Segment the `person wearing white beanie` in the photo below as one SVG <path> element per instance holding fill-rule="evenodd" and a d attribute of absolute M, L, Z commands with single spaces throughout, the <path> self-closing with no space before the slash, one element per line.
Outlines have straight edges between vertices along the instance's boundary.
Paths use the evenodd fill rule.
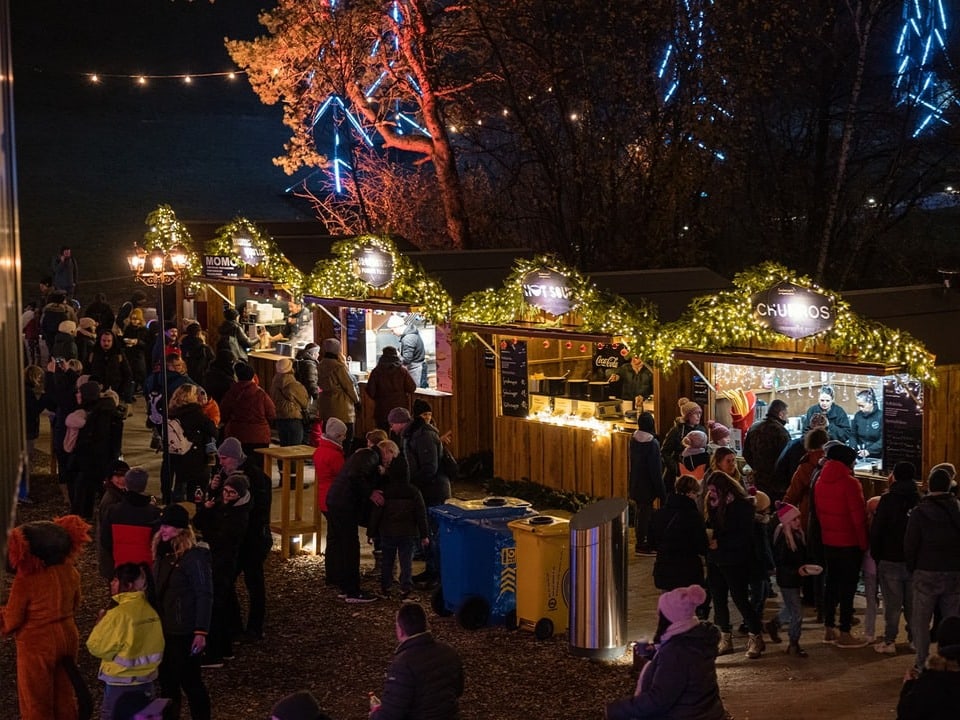
<path fill-rule="evenodd" d="M 720 633 L 716 627 L 708 623 L 700 623 L 695 614 L 696 608 L 706 600 L 706 591 L 698 584 L 669 591 L 660 596 L 658 603 L 659 625 L 653 657 L 642 669 L 633 695 L 610 703 L 605 707 L 604 716 L 607 720 L 628 720 L 639 717 L 689 717 L 701 720 L 723 720 L 727 715 L 720 696 L 715 664 Z"/>

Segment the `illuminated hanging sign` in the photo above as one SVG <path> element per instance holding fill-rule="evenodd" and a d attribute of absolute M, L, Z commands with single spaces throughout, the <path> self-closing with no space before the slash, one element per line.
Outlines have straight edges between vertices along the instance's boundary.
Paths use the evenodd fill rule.
<path fill-rule="evenodd" d="M 758 322 L 781 334 L 794 339 L 800 339 L 831 329 L 835 321 L 835 307 L 832 298 L 814 290 L 785 281 L 753 296 L 751 302 L 754 316 Z"/>
<path fill-rule="evenodd" d="M 233 249 L 246 265 L 253 267 L 258 266 L 264 257 L 264 253 L 257 247 L 253 243 L 252 239 L 242 236 L 233 237 L 232 243 Z"/>
<path fill-rule="evenodd" d="M 241 274 L 240 271 L 240 261 L 235 257 L 227 255 L 204 255 L 203 262 L 203 276 L 209 278 L 239 278 Z"/>
<path fill-rule="evenodd" d="M 371 245 L 362 246 L 354 255 L 355 271 L 357 277 L 372 288 L 383 288 L 391 284 L 394 279 L 394 263 L 391 254 Z"/>
<path fill-rule="evenodd" d="M 545 268 L 540 268 L 531 271 L 524 275 L 521 282 L 524 299 L 529 304 L 554 316 L 560 316 L 572 310 L 576 304 L 572 289 L 569 287 L 567 278 L 559 272 Z"/>

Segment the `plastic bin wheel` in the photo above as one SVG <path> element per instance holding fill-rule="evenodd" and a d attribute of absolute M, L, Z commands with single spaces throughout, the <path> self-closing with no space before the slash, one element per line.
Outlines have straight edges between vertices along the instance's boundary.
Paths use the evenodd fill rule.
<path fill-rule="evenodd" d="M 546 640 L 553 637 L 555 628 L 552 620 L 548 618 L 542 618 L 535 624 L 534 631 L 534 635 L 537 640 Z"/>
<path fill-rule="evenodd" d="M 486 625 L 489 617 L 490 608 L 488 602 L 483 598 L 478 596 L 474 596 L 467 599 L 458 610 L 456 614 L 456 618 L 461 627 L 468 630 L 474 630 L 482 628 Z"/>
<path fill-rule="evenodd" d="M 508 611 L 504 618 L 504 623 L 507 630 L 514 631 L 519 628 L 519 624 L 517 620 L 517 614 L 515 609 Z"/>
<path fill-rule="evenodd" d="M 441 585 L 435 589 L 431 597 L 431 606 L 433 610 L 438 616 L 445 617 L 451 616 L 452 612 L 446 608 Z"/>

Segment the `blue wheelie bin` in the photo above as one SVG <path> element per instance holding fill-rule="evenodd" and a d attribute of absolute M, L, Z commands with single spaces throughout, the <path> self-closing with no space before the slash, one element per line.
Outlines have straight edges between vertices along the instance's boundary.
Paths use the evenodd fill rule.
<path fill-rule="evenodd" d="M 455 614 L 459 624 L 466 629 L 477 629 L 487 625 L 506 624 L 512 627 L 516 622 L 516 546 L 513 534 L 508 525 L 510 521 L 534 513 L 528 502 L 516 498 L 502 497 L 490 497 L 476 500 L 449 499 L 444 505 L 429 508 L 438 525 L 441 583 L 432 597 L 432 608 L 440 615 Z"/>

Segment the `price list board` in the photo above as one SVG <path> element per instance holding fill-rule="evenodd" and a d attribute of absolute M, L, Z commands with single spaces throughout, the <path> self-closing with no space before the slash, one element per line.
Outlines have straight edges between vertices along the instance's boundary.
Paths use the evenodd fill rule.
<path fill-rule="evenodd" d="M 528 388 L 528 380 L 527 345 L 526 341 L 502 341 L 500 345 L 500 377 L 501 407 L 503 416 L 526 417 L 529 411 Z"/>
<path fill-rule="evenodd" d="M 922 384 L 915 380 L 905 380 L 896 376 L 885 378 L 883 384 L 883 472 L 890 472 L 896 463 L 902 461 L 910 462 L 919 470 L 922 464 L 922 442 L 923 408 Z"/>

